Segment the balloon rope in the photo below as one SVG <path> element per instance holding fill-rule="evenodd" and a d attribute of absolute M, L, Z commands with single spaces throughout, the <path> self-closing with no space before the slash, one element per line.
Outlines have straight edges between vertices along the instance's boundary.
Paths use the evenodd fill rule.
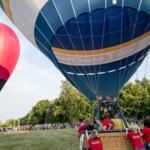
<path fill-rule="evenodd" d="M 48 50 L 37 38 L 35 38 L 38 42 L 40 45 L 41 47 L 42 45 L 42 49 L 43 48 L 47 51 L 49 52 L 49 48 Z M 68 77 L 71 81 L 74 85 L 75 84 L 73 79 L 70 77 Z M 81 80 L 84 84 L 86 82 L 81 78 Z M 80 88 L 80 87 L 77 88 L 81 91 L 82 91 Z M 61 70 L 63 74 L 64 72 L 65 74 L 65 72 Z M 92 89 L 89 88 L 91 91 L 92 93 Z"/>
<path fill-rule="evenodd" d="M 126 78 L 124 78 L 124 77 L 126 70 L 127 69 L 124 69 L 123 76 L 122 75 L 121 85 L 122 85 L 127 81 L 128 77 L 130 78 L 134 71 L 137 66 L 135 64 L 135 68 L 134 66 L 133 71 L 132 70 L 130 74 L 130 71 L 132 67 L 130 67 L 127 73 Z M 137 15 L 136 13 L 136 18 L 133 31 L 132 33 L 131 40 L 134 38 L 135 31 L 137 23 L 138 17 L 138 12 L 140 11 L 141 3 L 142 5 L 142 0 L 141 0 L 139 5 Z M 136 45 L 134 49 L 136 50 L 136 54 L 134 55 L 132 63 L 133 62 L 134 62 L 136 58 L 138 53 L 136 49 L 138 49 L 136 48 L 140 45 L 140 41 L 137 45 L 137 47 Z M 128 57 L 125 64 L 127 64 L 124 66 L 129 67 L 127 66 L 128 62 L 128 58 L 130 57 Z M 144 49 L 142 53 L 140 56 L 142 56 L 145 51 Z M 146 27 L 145 32 L 144 30 L 144 34 L 146 32 L 148 28 Z M 138 63 L 137 64 L 138 66 Z"/>
<path fill-rule="evenodd" d="M 123 10 L 124 12 L 123 8 L 124 4 L 124 0 L 122 1 L 121 14 L 121 30 L 120 43 L 121 44 L 123 40 L 123 33 L 122 35 L 123 29 Z M 121 78 L 121 70 L 118 70 L 119 74 L 118 85 L 118 92 L 120 89 L 121 84 L 120 86 L 121 80 L 120 82 Z M 120 58 L 120 69 L 122 66 L 122 61 Z"/>
<path fill-rule="evenodd" d="M 83 49 L 86 50 L 85 47 L 83 40 L 83 36 L 82 36 L 81 32 L 77 18 L 76 12 L 73 4 L 72 0 L 70 0 L 72 8 L 74 13 L 74 18 L 75 16 L 77 26 L 81 41 Z M 82 65 L 84 70 L 85 75 L 86 75 L 90 82 L 90 85 L 88 85 L 92 87 L 93 94 L 95 94 L 95 85 L 93 80 L 91 79 L 90 81 L 90 76 L 88 75 L 87 74 L 86 70 L 84 66 L 85 65 Z M 90 74 L 91 72 L 90 67 L 88 66 L 87 67 Z M 84 54 L 85 56 L 85 52 L 84 50 Z"/>
<path fill-rule="evenodd" d="M 136 14 L 135 24 L 134 22 L 133 26 L 133 30 L 132 35 L 130 40 L 131 40 L 135 37 L 134 36 L 136 25 L 138 18 L 138 11 Z M 121 81 L 121 85 L 123 85 L 123 84 L 126 80 L 124 79 L 125 73 L 126 75 L 127 73 L 126 78 L 128 77 L 128 73 L 130 70 L 130 68 L 128 72 L 126 71 L 128 70 L 124 69 Z M 125 66 L 127 66 L 128 62 L 128 58 L 131 56 L 127 57 L 127 59 L 125 63 Z M 138 46 L 135 46 L 134 50 L 135 48 L 135 51 Z M 135 53 L 135 55 L 136 55 L 136 54 Z M 132 60 L 132 62 L 133 62 L 133 61 Z"/>
<path fill-rule="evenodd" d="M 69 39 L 72 45 L 72 47 L 75 51 L 76 53 L 76 49 L 74 44 L 65 26 L 61 15 L 59 12 L 59 11 L 54 1 L 55 0 L 52 0 L 53 3 L 55 8 L 62 23 L 62 24 L 64 27 L 68 37 L 69 37 Z M 89 78 L 88 77 L 87 75 L 87 82 L 85 78 L 84 82 L 87 86 L 87 87 L 91 89 L 92 92 L 93 90 L 94 89 L 90 87 L 93 87 L 91 86 L 91 82 Z M 73 68 L 73 67 L 70 66 L 70 67 L 73 71 L 75 73 L 76 72 Z M 83 73 L 79 71 L 81 70 L 78 70 L 81 75 Z M 84 67 L 83 66 L 84 72 L 86 72 Z M 65 47 L 64 48 L 65 50 Z M 84 77 L 83 76 L 83 78 L 84 78 Z"/>
<path fill-rule="evenodd" d="M 89 22 L 90 27 L 90 31 L 91 35 L 90 34 L 91 38 L 92 42 L 91 40 L 92 44 L 92 51 L 93 53 L 92 53 L 94 57 L 94 48 L 95 47 L 94 44 L 93 36 L 94 38 L 93 31 L 93 27 L 92 20 L 91 11 L 91 7 L 90 0 L 86 1 L 88 2 L 89 14 L 89 20 L 90 24 Z M 96 70 L 96 66 L 94 65 L 93 64 L 94 72 L 94 78 L 93 76 L 94 80 L 94 82 L 93 80 L 95 87 L 94 92 L 95 90 L 95 97 L 97 92 L 98 94 L 98 86 L 97 81 L 97 77 L 96 72 L 97 74 Z"/>
<path fill-rule="evenodd" d="M 89 82 L 87 81 L 83 78 L 85 77 L 79 76 L 78 75 L 79 79 L 80 77 L 83 82 L 84 83 L 88 86 L 92 93 L 92 88 L 88 85 L 91 85 L 87 83 Z M 41 10 L 41 13 L 43 17 L 47 23 L 50 29 L 52 29 L 51 25 L 50 25 L 45 16 L 42 12 Z M 57 36 L 56 37 L 57 41 L 59 42 L 61 46 L 65 49 L 64 45 L 63 44 Z M 77 72 L 72 68 L 74 67 L 70 67 L 70 68 L 73 72 Z M 75 84 L 73 80 L 72 80 L 70 76 L 68 78 Z M 44 35 L 44 38 L 48 41 L 46 37 Z M 78 72 L 81 73 L 78 69 L 77 67 Z M 40 32 L 42 35 L 43 36 L 42 32 Z M 48 51 L 50 50 L 46 48 Z M 65 74 L 66 72 L 65 73 L 62 69 L 61 72 L 62 70 Z M 40 41 L 37 42 L 41 43 Z M 52 30 L 53 32 L 55 31 L 53 30 Z M 78 88 L 80 89 L 79 86 Z M 53 34 L 55 34 L 54 32 Z M 42 44 L 42 45 L 43 45 L 44 44 Z"/>
<path fill-rule="evenodd" d="M 100 49 L 102 49 L 104 44 L 104 40 L 105 30 L 106 21 L 107 17 L 106 12 L 107 14 L 106 9 L 106 0 L 105 1 L 105 10 L 104 19 L 103 23 L 104 21 L 103 26 L 102 37 L 102 41 L 100 41 L 101 44 Z M 100 74 L 96 75 L 98 76 L 98 80 L 97 83 L 98 87 L 100 86 L 104 86 L 102 85 L 107 83 L 103 83 L 103 80 L 100 80 L 100 77 L 104 76 Z M 99 71 L 97 72 L 101 72 L 101 65 L 99 65 L 98 69 Z M 101 96 L 103 95 L 99 95 L 97 96 Z M 102 94 L 100 93 L 99 93 L 97 94 Z M 99 91 L 98 90 L 98 92 L 99 92 Z"/>
<path fill-rule="evenodd" d="M 135 60 L 136 56 L 134 56 L 134 58 L 133 62 L 137 62 L 139 62 L 143 57 L 144 59 L 144 55 L 145 57 L 148 53 L 150 51 L 148 50 L 148 52 L 146 52 L 147 50 L 146 48 L 145 50 L 142 50 L 144 51 L 140 54 L 140 58 L 136 61 Z M 130 78 L 134 72 L 135 69 L 137 68 L 138 63 L 137 64 L 137 65 L 135 65 L 134 69 L 133 67 L 133 72 L 132 70 L 129 74 L 129 72 L 131 68 L 131 66 L 128 72 L 128 74 L 126 78 L 122 84 L 122 85 L 127 81 L 127 77 L 129 77 Z M 150 22 L 149 22 L 146 28 L 144 34 L 146 32 L 150 25 Z M 137 54 L 138 53 L 134 54 L 137 55 Z M 145 55 L 145 51 L 146 53 Z"/>
<path fill-rule="evenodd" d="M 71 5 L 74 15 L 74 16 L 76 20 L 77 27 L 80 37 L 83 49 L 85 50 L 85 48 L 83 40 L 80 29 L 79 24 L 78 22 L 76 13 L 72 0 L 70 0 Z M 87 76 L 86 70 L 83 64 L 82 64 L 85 76 L 86 76 L 89 82 L 88 87 L 92 89 L 92 92 L 94 95 L 95 91 L 94 84 L 92 80 L 91 81 L 88 74 Z M 90 74 L 91 72 L 90 67 L 88 67 L 88 70 Z M 75 51 L 76 53 L 76 48 Z M 68 35 L 69 37 L 69 34 Z"/>

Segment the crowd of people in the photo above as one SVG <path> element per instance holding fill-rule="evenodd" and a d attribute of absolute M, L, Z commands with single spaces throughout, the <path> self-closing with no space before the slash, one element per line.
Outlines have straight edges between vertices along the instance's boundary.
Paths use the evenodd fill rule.
<path fill-rule="evenodd" d="M 85 134 L 89 147 L 90 150 L 103 150 L 103 144 L 101 138 L 95 129 L 94 125 L 94 121 L 98 124 L 98 128 L 102 130 L 113 130 L 115 126 L 111 121 L 108 114 L 106 113 L 103 118 L 102 121 L 100 121 L 95 118 L 95 120 L 93 121 L 89 119 L 87 119 L 79 126 L 78 131 L 78 136 L 80 139 L 81 141 L 81 137 L 83 139 L 85 139 L 81 136 Z M 144 127 L 142 130 L 135 126 L 129 129 L 126 129 L 126 137 L 130 140 L 133 150 L 150 150 L 150 117 L 146 117 L 144 121 Z M 88 130 L 92 131 L 90 132 L 92 133 L 88 134 Z"/>
<path fill-rule="evenodd" d="M 1 126 L 0 131 L 1 132 L 6 132 L 21 131 L 27 131 L 42 130 L 57 129 L 72 128 L 78 128 L 79 124 L 80 123 L 71 123 L 65 122 L 67 123 L 58 123 L 50 124 L 52 123 L 47 124 L 43 124 L 31 125 L 21 125 L 17 127 L 4 127 L 2 128 Z"/>

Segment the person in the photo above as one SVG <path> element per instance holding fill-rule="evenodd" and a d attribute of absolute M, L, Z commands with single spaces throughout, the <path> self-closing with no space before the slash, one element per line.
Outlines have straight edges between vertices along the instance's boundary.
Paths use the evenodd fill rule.
<path fill-rule="evenodd" d="M 150 150 L 150 117 L 146 117 L 146 119 L 144 121 L 144 127 L 141 133 L 144 139 L 145 143 L 146 150 Z"/>
<path fill-rule="evenodd" d="M 101 122 L 97 119 L 95 117 L 95 121 L 99 127 L 97 127 L 97 129 L 100 128 L 102 130 L 106 130 L 105 126 L 104 128 Z"/>
<path fill-rule="evenodd" d="M 145 148 L 143 142 L 141 138 L 141 134 L 140 131 L 137 130 L 137 127 L 134 127 L 134 128 L 129 131 L 131 132 L 127 132 L 127 136 L 130 140 L 131 144 L 133 148 L 133 150 L 145 150 Z"/>
<path fill-rule="evenodd" d="M 85 131 L 88 127 L 88 125 L 89 127 L 92 123 L 91 119 L 85 119 L 83 123 L 81 124 L 80 125 L 78 129 L 78 137 L 80 138 L 81 135 L 83 131 Z"/>
<path fill-rule="evenodd" d="M 114 128 L 114 124 L 112 123 L 108 113 L 106 113 L 103 120 L 102 121 L 102 125 L 105 130 L 113 130 Z"/>
<path fill-rule="evenodd" d="M 101 122 L 96 119 L 95 120 L 99 125 L 102 130 L 110 130 L 114 129 L 114 124 L 112 123 L 108 112 L 105 112 L 104 117 L 102 120 L 102 123 L 99 123 Z"/>
<path fill-rule="evenodd" d="M 89 136 L 87 129 L 86 131 L 85 134 L 86 132 L 86 137 L 89 145 L 89 149 L 92 150 L 103 150 L 102 142 L 100 137 L 97 136 L 97 132 L 94 130 L 92 131 L 90 135 Z"/>

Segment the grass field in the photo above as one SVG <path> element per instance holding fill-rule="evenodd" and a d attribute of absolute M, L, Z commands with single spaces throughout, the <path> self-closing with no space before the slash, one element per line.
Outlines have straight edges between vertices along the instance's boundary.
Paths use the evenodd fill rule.
<path fill-rule="evenodd" d="M 76 130 L 74 129 L 60 129 L 58 130 L 37 131 L 25 132 L 5 133 L 0 133 L 0 150 L 79 150 L 79 141 L 76 134 Z"/>

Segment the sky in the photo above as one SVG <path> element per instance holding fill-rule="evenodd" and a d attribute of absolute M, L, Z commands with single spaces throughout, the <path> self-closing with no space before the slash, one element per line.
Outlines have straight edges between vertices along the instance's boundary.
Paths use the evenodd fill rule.
<path fill-rule="evenodd" d="M 36 104 L 39 100 L 46 99 L 52 100 L 58 97 L 60 92 L 61 81 L 66 79 L 63 76 L 47 57 L 46 57 L 25 38 L 16 28 L 6 17 L 4 13 L 0 9 L 0 22 L 2 22 L 8 25 L 15 31 L 19 38 L 21 48 L 20 51 L 20 57 L 17 65 L 14 71 L 9 79 L 0 93 L 0 120 L 3 121 L 9 118 L 15 118 L 22 117 L 28 113 L 32 108 L 32 106 Z"/>
<path fill-rule="evenodd" d="M 0 121 L 4 121 L 10 118 L 17 118 L 25 116 L 39 100 L 46 99 L 52 100 L 58 97 L 60 92 L 61 81 L 66 79 L 65 78 L 62 74 L 61 74 L 47 57 L 46 57 L 26 39 L 8 19 L 2 11 L 0 8 L 0 22 L 2 22 L 8 25 L 15 31 L 19 38 L 21 47 L 20 57 L 17 65 L 13 73 L 5 85 L 0 94 Z M 140 79 L 144 77 L 145 75 L 149 80 L 150 78 L 150 72 L 149 65 L 150 67 L 150 62 L 149 55 L 138 70 L 136 74 L 132 77 L 131 81 L 134 81 L 136 78 Z"/>

